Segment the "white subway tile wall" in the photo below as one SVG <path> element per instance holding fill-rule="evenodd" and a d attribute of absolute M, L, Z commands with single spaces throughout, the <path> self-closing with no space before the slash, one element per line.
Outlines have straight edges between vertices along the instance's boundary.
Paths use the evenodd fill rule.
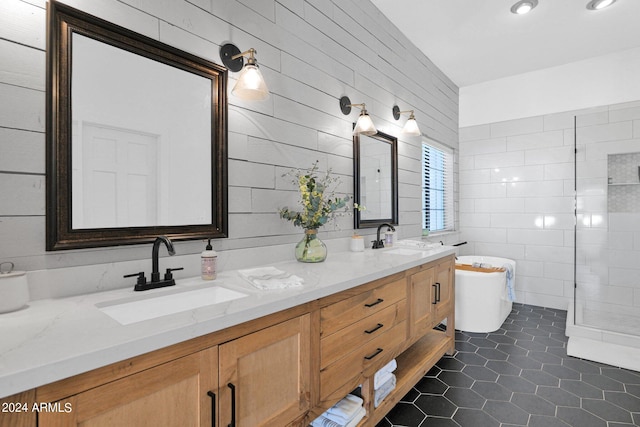
<path fill-rule="evenodd" d="M 516 286 L 517 301 L 524 303 L 563 309 L 573 300 L 574 224 L 574 116 L 577 123 L 578 230 L 577 273 L 579 302 L 588 308 L 623 313 L 637 313 L 640 305 L 640 210 L 629 193 L 640 189 L 637 158 L 625 153 L 640 153 L 640 101 L 470 127 L 460 129 L 460 237 L 470 243 L 461 249 L 460 253 L 514 258 L 518 264 Z M 635 184 L 625 189 L 609 187 L 607 178 L 613 174 L 615 180 L 632 180 Z M 610 170 L 616 166 L 626 168 L 624 173 Z"/>

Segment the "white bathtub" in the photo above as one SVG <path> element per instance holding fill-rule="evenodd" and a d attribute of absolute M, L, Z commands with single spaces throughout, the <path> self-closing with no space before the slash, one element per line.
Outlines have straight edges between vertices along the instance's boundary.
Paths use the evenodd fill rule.
<path fill-rule="evenodd" d="M 489 273 L 460 270 L 456 269 L 455 274 L 455 328 L 466 332 L 492 332 L 500 328 L 512 309 L 512 303 L 509 299 L 507 284 L 506 272 L 495 272 Z M 455 263 L 460 264 L 466 264 L 481 263 L 485 266 L 502 267 L 507 264 L 511 264 L 513 271 L 513 279 L 512 284 L 515 290 L 515 278 L 516 262 L 510 259 L 484 256 L 459 256 Z"/>

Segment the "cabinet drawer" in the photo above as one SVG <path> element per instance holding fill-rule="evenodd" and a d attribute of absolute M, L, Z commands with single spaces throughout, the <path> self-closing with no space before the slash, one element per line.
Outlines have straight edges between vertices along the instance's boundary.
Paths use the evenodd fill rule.
<path fill-rule="evenodd" d="M 406 298 L 406 279 L 404 278 L 333 304 L 321 309 L 321 336 L 325 337 L 341 329 L 362 319 L 378 312 Z"/>
<path fill-rule="evenodd" d="M 397 350 L 404 342 L 406 338 L 406 321 L 402 321 L 384 333 L 362 345 L 356 350 L 349 353 L 326 368 L 321 370 L 320 377 L 321 385 L 320 389 L 321 401 L 341 387 L 345 387 L 345 394 L 355 388 L 362 379 L 363 370 L 374 371 L 380 368 L 391 359 L 390 354 L 393 358 Z"/>
<path fill-rule="evenodd" d="M 376 338 L 389 330 L 399 323 L 406 320 L 407 313 L 406 306 L 406 300 L 402 300 L 397 303 L 361 320 L 338 331 L 321 340 L 321 368 L 324 368 L 344 355 L 361 347 L 363 344 Z"/>

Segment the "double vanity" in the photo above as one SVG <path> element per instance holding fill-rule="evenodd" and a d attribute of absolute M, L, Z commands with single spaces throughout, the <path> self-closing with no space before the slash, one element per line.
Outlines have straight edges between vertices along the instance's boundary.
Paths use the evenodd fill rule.
<path fill-rule="evenodd" d="M 176 286 L 135 293 L 132 288 L 58 299 L 32 301 L 26 309 L 3 315 L 0 324 L 0 396 L 4 411 L 0 417 L 1 426 L 133 425 L 304 426 L 355 389 L 362 394 L 367 415 L 360 425 L 373 427 L 445 353 L 454 353 L 454 248 L 440 246 L 429 249 L 400 248 L 332 253 L 324 263 L 306 264 L 293 261 L 274 264 L 277 268 L 305 279 L 303 286 L 268 291 L 256 289 L 236 271 L 223 271 L 213 283 L 195 279 L 177 280 Z M 394 357 L 397 361 L 397 387 L 378 407 L 374 407 L 373 375 Z"/>

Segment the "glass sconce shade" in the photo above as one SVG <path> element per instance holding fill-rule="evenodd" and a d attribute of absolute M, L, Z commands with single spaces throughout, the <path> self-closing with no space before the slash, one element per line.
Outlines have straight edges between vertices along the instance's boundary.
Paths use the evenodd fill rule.
<path fill-rule="evenodd" d="M 242 70 L 238 78 L 237 82 L 232 90 L 232 94 L 246 100 L 265 100 L 269 95 L 269 91 L 262 75 L 257 65 L 249 63 L 247 63 Z"/>
<path fill-rule="evenodd" d="M 259 69 L 255 57 L 256 51 L 253 47 L 243 53 L 233 44 L 227 43 L 220 48 L 220 56 L 224 65 L 231 71 L 236 72 L 240 72 L 238 79 L 231 93 L 239 98 L 247 100 L 264 100 L 270 95 L 264 79 Z M 245 55 L 247 58 L 247 63 L 243 67 Z"/>
<path fill-rule="evenodd" d="M 401 133 L 405 135 L 419 136 L 421 133 L 416 120 L 415 119 L 414 110 L 401 111 L 396 104 L 392 109 L 392 114 L 395 120 L 399 120 L 402 114 L 409 114 L 409 118 L 402 129 Z"/>
<path fill-rule="evenodd" d="M 369 135 L 367 136 L 376 135 L 377 131 L 370 116 L 367 114 L 366 110 L 362 110 L 362 111 L 355 125 L 353 133 L 354 135 L 358 134 Z"/>
<path fill-rule="evenodd" d="M 404 126 L 402 132 L 403 134 L 416 136 L 421 135 L 421 133 L 417 123 L 413 114 L 407 121 Z"/>

